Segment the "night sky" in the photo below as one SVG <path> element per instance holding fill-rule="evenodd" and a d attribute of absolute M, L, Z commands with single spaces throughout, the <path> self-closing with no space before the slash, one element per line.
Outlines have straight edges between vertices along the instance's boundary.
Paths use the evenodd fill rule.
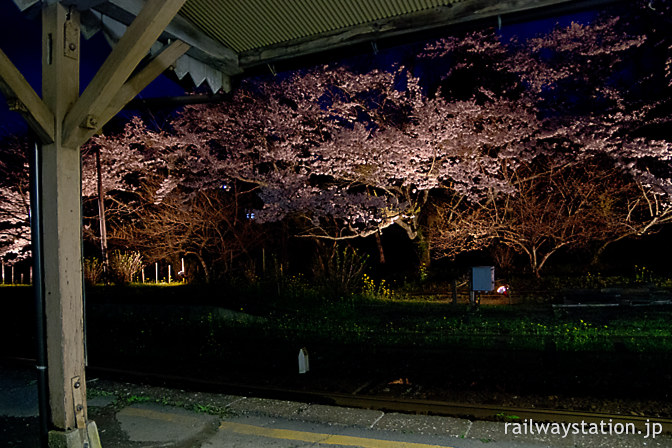
<path fill-rule="evenodd" d="M 18 68 L 39 94 L 40 89 L 41 57 L 41 23 L 39 14 L 28 15 L 20 12 L 13 2 L 8 0 L 0 3 L 0 16 L 2 24 L 0 28 L 0 47 Z M 567 25 L 573 21 L 584 23 L 590 22 L 596 14 L 590 12 L 548 19 L 522 24 L 509 24 L 505 22 L 499 32 L 503 39 L 507 40 L 514 36 L 524 39 L 549 30 L 558 24 Z M 111 50 L 101 31 L 88 40 L 82 39 L 81 76 L 80 87 L 84 89 Z M 418 43 L 389 49 L 382 48 L 375 58 L 368 54 L 364 59 L 373 66 L 381 68 L 404 59 L 404 52 L 416 52 Z M 165 76 L 161 76 L 156 80 L 139 95 L 140 98 L 175 96 L 184 94 L 184 88 Z M 0 137 L 8 134 L 24 132 L 27 128 L 20 114 L 8 111 L 5 101 L 0 101 Z"/>

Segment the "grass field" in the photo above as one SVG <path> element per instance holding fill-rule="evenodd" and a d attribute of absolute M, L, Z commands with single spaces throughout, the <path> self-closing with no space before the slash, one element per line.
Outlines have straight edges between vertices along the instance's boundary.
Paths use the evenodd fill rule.
<path fill-rule="evenodd" d="M 113 317 L 122 328 L 132 328 L 148 337 L 159 328 L 161 333 L 168 329 L 184 334 L 196 334 L 215 345 L 220 341 L 241 337 L 279 341 L 307 340 L 333 344 L 390 347 L 421 347 L 435 349 L 456 347 L 474 349 L 508 348 L 516 350 L 664 352 L 672 350 L 672 306 L 627 306 L 565 310 L 554 308 L 549 304 L 482 305 L 476 309 L 436 298 L 391 299 L 360 296 L 327 300 L 306 292 L 294 291 L 290 294 L 272 294 L 262 289 L 239 291 L 223 288 L 185 286 L 170 287 L 134 286 L 119 288 L 93 288 L 89 293 L 91 316 Z"/>
<path fill-rule="evenodd" d="M 453 304 L 448 300 L 415 296 L 411 299 L 358 295 L 326 300 L 298 283 L 284 292 L 262 288 L 242 288 L 182 285 L 168 287 L 143 285 L 87 288 L 88 333 L 94 347 L 99 341 L 118 350 L 138 352 L 160 345 L 164 347 L 185 344 L 198 346 L 203 355 L 215 355 L 223 345 L 235 340 L 298 344 L 302 341 L 334 345 L 442 349 L 496 349 L 548 351 L 657 353 L 672 351 L 672 306 L 626 306 L 592 309 L 557 310 L 549 304 L 483 305 L 475 309 L 463 304 Z M 32 332 L 32 289 L 28 287 L 1 287 L 0 292 L 4 306 L 15 309 L 4 314 L 3 326 L 8 333 L 26 332 L 29 340 Z"/>

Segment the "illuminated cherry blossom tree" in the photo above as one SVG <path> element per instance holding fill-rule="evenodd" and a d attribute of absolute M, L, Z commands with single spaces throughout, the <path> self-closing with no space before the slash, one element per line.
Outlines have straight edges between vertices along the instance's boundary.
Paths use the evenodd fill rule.
<path fill-rule="evenodd" d="M 3 199 L 0 205 L 0 259 L 7 261 L 13 262 L 25 259 L 31 257 L 30 242 L 29 201 L 28 192 L 16 188 L 0 186 L 0 195 Z"/>
<path fill-rule="evenodd" d="M 196 163 L 186 151 L 189 143 L 184 137 L 178 138 L 173 134 L 163 131 L 151 130 L 140 118 L 134 117 L 124 128 L 121 133 L 109 135 L 95 135 L 83 149 L 83 163 L 82 188 L 84 197 L 92 197 L 97 195 L 97 176 L 95 162 L 95 151 L 100 150 L 102 170 L 102 182 L 104 193 L 112 191 L 133 193 L 149 182 L 153 183 L 159 178 L 161 179 L 154 193 L 153 201 L 158 203 L 182 181 L 182 174 L 174 168 L 184 164 L 187 158 L 192 165 Z"/>
<path fill-rule="evenodd" d="M 404 66 L 389 72 L 379 71 L 357 73 L 342 67 L 321 67 L 306 73 L 300 73 L 286 80 L 241 90 L 231 101 L 221 105 L 193 106 L 186 111 L 176 125 L 179 132 L 193 140 L 199 138 L 202 153 L 210 154 L 211 175 L 235 179 L 258 185 L 263 207 L 256 215 L 260 223 L 290 218 L 303 220 L 299 235 L 331 239 L 347 239 L 372 235 L 392 225 L 402 226 L 410 239 L 419 240 L 420 217 L 431 191 L 438 188 L 447 189 L 472 200 L 491 190 L 512 192 L 511 187 L 502 181 L 500 167 L 525 157 L 526 148 L 539 130 L 540 124 L 534 115 L 517 104 L 484 91 L 482 96 L 491 96 L 486 103 L 475 100 L 447 101 L 441 95 L 427 96 L 417 80 Z"/>
<path fill-rule="evenodd" d="M 121 140 L 106 143 L 121 167 L 128 160 L 135 175 L 111 172 L 112 183 L 119 189 L 134 188 L 142 176 L 152 177 L 156 204 L 178 187 L 194 191 L 220 188 L 234 182 L 256 189 L 262 205 L 253 213 L 258 223 L 288 220 L 301 223 L 297 235 L 336 240 L 370 236 L 392 225 L 400 226 L 412 240 L 426 239 L 428 214 L 451 216 L 453 237 L 468 249 L 477 241 L 496 240 L 485 225 L 455 234 L 466 223 L 459 213 L 476 208 L 483 213 L 496 204 L 515 204 L 530 193 L 543 194 L 546 166 L 563 166 L 562 173 L 579 170 L 566 178 L 579 195 L 590 177 L 574 175 L 597 163 L 629 185 L 627 197 L 604 222 L 610 222 L 609 241 L 645 233 L 670 219 L 671 189 L 669 136 L 651 130 L 664 128 L 668 118 L 660 112 L 669 106 L 669 56 L 652 58 L 647 67 L 637 61 L 657 48 L 668 51 L 670 39 L 652 43 L 643 29 L 634 27 L 632 21 L 610 17 L 588 25 L 574 24 L 526 41 L 502 42 L 494 32 L 477 32 L 440 40 L 427 46 L 415 62 L 382 70 L 363 71 L 343 66 L 322 66 L 264 81 L 246 81 L 227 102 L 213 105 L 189 106 L 172 125 L 175 133 L 149 132 L 138 123 L 132 124 Z M 447 68 L 436 84 L 428 83 L 418 68 Z M 644 8 L 639 12 L 665 22 L 664 15 Z M 442 210 L 426 205 L 439 196 Z M 133 155 L 124 155 L 125 148 L 144 149 Z M 554 204 L 563 207 L 556 201 L 545 201 L 547 211 Z M 660 74 L 646 75 L 651 64 Z"/>
<path fill-rule="evenodd" d="M 29 215 L 30 207 L 27 153 L 27 140 L 13 137 L 2 142 L 0 152 L 0 259 L 13 263 L 30 258 L 31 254 L 30 241 L 30 224 Z"/>
<path fill-rule="evenodd" d="M 162 200 L 160 204 L 155 204 L 150 201 L 142 201 L 137 212 L 138 219 L 118 224 L 111 229 L 110 240 L 116 244 L 134 248 L 142 253 L 147 260 L 164 260 L 178 266 L 181 258 L 185 258 L 194 269 L 186 269 L 190 279 L 198 277 L 207 282 L 230 271 L 233 261 L 252 260 L 250 252 L 263 243 L 263 230 L 252 220 L 246 219 L 243 210 L 246 193 L 231 186 L 225 190 L 202 190 L 192 193 L 183 191 L 179 188 L 175 189 Z"/>
<path fill-rule="evenodd" d="M 107 212 L 109 246 L 117 249 L 140 251 L 146 264 L 163 260 L 179 266 L 182 257 L 195 268 L 189 269 L 190 279 L 196 277 L 195 272 L 208 283 L 214 275 L 228 272 L 231 262 L 241 256 L 248 256 L 250 250 L 263 242 L 259 225 L 244 217 L 250 195 L 246 188 L 238 186 L 236 182 L 209 175 L 217 164 L 210 154 L 198 155 L 199 146 L 190 144 L 190 140 L 167 132 L 150 129 L 140 118 L 135 118 L 126 125 L 121 133 L 94 137 L 84 151 L 83 191 L 87 202 L 93 202 L 97 194 L 97 180 L 95 151 L 100 151 L 102 181 Z M 95 241 L 98 237 L 97 214 L 86 218 L 90 224 L 85 227 L 85 236 Z"/>
<path fill-rule="evenodd" d="M 669 118 L 659 112 L 671 102 L 661 77 L 638 73 L 635 61 L 641 53 L 647 54 L 647 35 L 628 34 L 629 24 L 615 17 L 589 26 L 574 24 L 516 46 L 510 57 L 502 58 L 499 51 L 493 65 L 519 76 L 518 82 L 498 91 L 520 104 L 532 105 L 542 126 L 528 150 L 534 153 L 527 160 L 507 171 L 510 185 L 516 190 L 513 194 L 490 194 L 485 198 L 473 202 L 440 200 L 433 240 L 437 254 L 453 256 L 463 250 L 479 249 L 490 244 L 502 244 L 528 256 L 531 269 L 537 275 L 550 256 L 562 248 L 575 248 L 601 244 L 598 254 L 606 245 L 624 238 L 645 235 L 672 219 L 672 197 L 670 193 L 670 138 L 650 130 L 669 125 Z M 482 34 L 475 34 L 463 41 L 450 39 L 439 42 L 430 49 L 448 53 L 469 50 L 474 53 L 494 46 L 492 38 Z M 469 71 L 472 67 L 457 64 L 455 71 Z M 664 57 L 647 63 L 664 63 Z"/>

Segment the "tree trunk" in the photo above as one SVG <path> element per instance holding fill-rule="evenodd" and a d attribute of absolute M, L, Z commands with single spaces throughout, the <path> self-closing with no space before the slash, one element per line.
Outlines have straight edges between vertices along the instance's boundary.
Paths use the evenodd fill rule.
<path fill-rule="evenodd" d="M 540 271 L 541 267 L 538 262 L 537 254 L 537 250 L 534 246 L 529 250 L 525 252 L 527 252 L 530 263 L 530 267 L 532 272 L 535 276 L 535 277 L 540 278 Z"/>
<path fill-rule="evenodd" d="M 541 256 L 541 260 L 539 260 L 539 256 L 538 252 L 536 248 L 532 250 L 533 257 L 531 257 L 531 265 L 533 272 L 537 278 L 540 278 L 540 271 L 551 256 L 560 249 L 566 245 L 564 244 L 560 244 L 547 252 L 545 255 Z"/>
<path fill-rule="evenodd" d="M 427 229 L 419 229 L 415 240 L 415 244 L 416 252 L 420 265 L 427 269 L 431 266 L 431 262 L 430 243 L 428 239 L 425 234 Z"/>
<path fill-rule="evenodd" d="M 591 263 L 592 266 L 596 266 L 598 263 L 601 256 L 607 248 L 608 246 L 621 240 L 627 238 L 631 237 L 636 234 L 633 232 L 629 232 L 629 233 L 621 235 L 616 238 L 604 241 L 596 251 L 592 258 Z"/>
<path fill-rule="evenodd" d="M 100 237 L 101 252 L 103 268 L 103 278 L 105 284 L 109 284 L 110 274 L 110 268 L 108 251 L 107 236 L 106 217 L 105 212 L 104 193 L 102 181 L 102 173 L 100 157 L 100 148 L 97 148 L 95 155 L 96 161 L 97 182 L 99 215 Z"/>
<path fill-rule="evenodd" d="M 186 252 L 185 255 L 192 255 L 196 257 L 196 258 L 199 262 L 203 270 L 204 276 L 204 280 L 206 284 L 209 284 L 211 280 L 210 272 L 206 263 L 202 256 L 199 253 L 191 251 L 190 252 Z"/>
<path fill-rule="evenodd" d="M 375 237 L 377 245 L 379 256 L 379 263 L 383 266 L 386 262 L 381 236 L 382 231 L 379 231 L 375 233 Z"/>

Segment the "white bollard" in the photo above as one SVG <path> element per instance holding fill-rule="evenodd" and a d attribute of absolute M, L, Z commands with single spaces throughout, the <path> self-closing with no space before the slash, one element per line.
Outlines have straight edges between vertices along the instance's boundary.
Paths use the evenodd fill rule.
<path fill-rule="evenodd" d="M 307 373 L 310 369 L 309 364 L 309 356 L 306 348 L 300 348 L 298 356 L 298 360 L 299 374 L 303 374 Z"/>

